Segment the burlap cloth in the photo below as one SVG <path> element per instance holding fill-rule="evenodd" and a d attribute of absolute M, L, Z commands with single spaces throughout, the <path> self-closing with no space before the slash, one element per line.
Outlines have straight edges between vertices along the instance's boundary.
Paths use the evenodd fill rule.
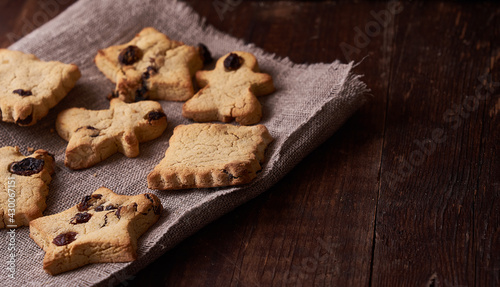
<path fill-rule="evenodd" d="M 57 114 L 64 109 L 72 107 L 84 107 L 90 109 L 106 109 L 110 104 L 105 97 L 115 86 L 96 69 L 93 59 L 98 50 L 113 45 L 127 42 L 144 27 L 152 26 L 174 39 L 183 41 L 190 45 L 205 43 L 216 58 L 235 50 L 247 51 L 256 55 L 262 71 L 272 75 L 277 92 L 260 98 L 263 108 L 263 123 L 275 139 L 267 151 L 263 172 L 250 184 L 239 187 L 162 192 L 152 191 L 160 198 L 165 209 L 159 221 L 139 241 L 138 260 L 130 263 L 94 264 L 55 276 L 47 275 L 42 269 L 43 252 L 29 237 L 28 226 L 17 229 L 16 238 L 17 258 L 15 279 L 8 279 L 6 270 L 8 234 L 6 229 L 0 232 L 2 286 L 69 286 L 112 285 L 129 280 L 139 270 L 145 267 L 182 240 L 212 221 L 265 191 L 278 181 L 311 151 L 330 136 L 364 101 L 365 85 L 352 71 L 354 65 L 337 62 L 326 64 L 297 65 L 222 33 L 209 26 L 186 4 L 167 1 L 143 1 L 81 0 L 51 21 L 14 44 L 9 48 L 35 54 L 43 60 L 54 60 L 78 64 L 83 76 L 67 97 L 52 110 L 49 115 L 33 127 L 27 128 L 0 122 L 0 146 L 19 146 L 25 154 L 27 147 L 46 149 L 56 155 L 57 166 L 47 201 L 46 215 L 57 213 L 75 205 L 83 197 L 103 185 L 118 193 L 131 195 L 147 192 L 146 176 L 163 157 L 174 127 L 180 124 L 190 124 L 181 115 L 182 102 L 160 102 L 168 116 L 168 129 L 160 138 L 140 145 L 140 156 L 130 159 L 119 153 L 91 168 L 81 171 L 71 171 L 63 165 L 66 143 L 53 130 Z"/>

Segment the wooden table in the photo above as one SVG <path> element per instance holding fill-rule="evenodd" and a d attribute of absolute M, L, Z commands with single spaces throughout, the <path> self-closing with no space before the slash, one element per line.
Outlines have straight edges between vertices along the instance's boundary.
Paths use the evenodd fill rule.
<path fill-rule="evenodd" d="M 189 4 L 212 25 L 223 31 L 298 63 L 363 60 L 357 69 L 371 90 L 370 101 L 348 120 L 340 130 L 305 159 L 272 189 L 199 231 L 135 276 L 114 280 L 130 286 L 353 286 L 500 286 L 500 37 L 500 5 L 490 2 L 431 2 L 415 1 L 390 8 L 386 2 L 352 1 L 297 2 L 293 1 L 188 0 Z M 0 1 L 0 47 L 6 47 L 16 39 L 44 22 L 40 13 L 42 0 Z M 68 6 L 59 4 L 57 12 L 47 16 L 47 21 Z"/>

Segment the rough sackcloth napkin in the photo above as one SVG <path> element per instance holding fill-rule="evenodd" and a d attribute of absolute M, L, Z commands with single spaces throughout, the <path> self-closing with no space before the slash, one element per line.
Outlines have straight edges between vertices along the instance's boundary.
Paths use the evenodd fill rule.
<path fill-rule="evenodd" d="M 262 193 L 278 181 L 309 153 L 334 133 L 351 114 L 361 106 L 365 99 L 366 85 L 352 71 L 354 64 L 342 64 L 338 61 L 328 64 L 297 65 L 222 33 L 209 26 L 186 4 L 169 1 L 144 0 L 140 1 L 80 0 L 54 19 L 14 44 L 9 48 L 34 54 L 43 60 L 53 60 L 78 64 L 83 76 L 67 97 L 51 110 L 48 116 L 32 127 L 22 127 L 7 123 L 0 123 L 0 146 L 19 146 L 24 153 L 28 147 L 45 149 L 56 155 L 57 169 L 50 187 L 45 216 L 70 208 L 99 187 L 104 186 L 120 194 L 134 195 L 152 191 L 160 198 L 165 209 L 158 222 L 139 239 L 138 260 L 128 263 L 93 264 L 55 276 L 48 275 L 42 270 L 43 251 L 29 237 L 29 227 L 23 227 L 16 230 L 16 279 L 8 279 L 6 270 L 8 235 L 6 229 L 0 231 L 1 257 L 1 277 L 5 286 L 106 286 L 125 281 L 182 240 L 217 218 Z M 128 158 L 119 153 L 95 166 L 82 171 L 72 171 L 64 166 L 64 154 L 67 143 L 53 131 L 57 114 L 70 107 L 84 107 L 90 109 L 108 109 L 109 103 L 105 96 L 115 87 L 95 66 L 93 59 L 99 49 L 127 42 L 143 28 L 153 26 L 173 39 L 192 45 L 203 43 L 209 47 L 215 59 L 231 51 L 241 50 L 255 53 L 262 71 L 272 75 L 276 88 L 273 94 L 259 98 L 263 108 L 263 118 L 260 123 L 266 126 L 275 140 L 268 148 L 262 173 L 250 184 L 234 187 L 161 192 L 147 190 L 146 176 L 163 157 L 174 126 L 191 123 L 181 115 L 182 102 L 161 102 L 168 117 L 168 128 L 160 138 L 140 145 L 140 155 L 136 158 Z"/>

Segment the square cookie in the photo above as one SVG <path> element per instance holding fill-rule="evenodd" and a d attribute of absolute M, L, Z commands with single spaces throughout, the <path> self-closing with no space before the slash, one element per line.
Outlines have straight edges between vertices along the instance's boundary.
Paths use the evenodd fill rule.
<path fill-rule="evenodd" d="M 175 129 L 164 158 L 148 176 L 148 187 L 151 189 L 168 190 L 228 186 L 248 183 L 253 180 L 261 169 L 261 164 L 264 160 L 264 153 L 268 145 L 273 139 L 264 125 L 248 126 L 237 126 L 229 124 L 206 124 L 179 125 Z"/>

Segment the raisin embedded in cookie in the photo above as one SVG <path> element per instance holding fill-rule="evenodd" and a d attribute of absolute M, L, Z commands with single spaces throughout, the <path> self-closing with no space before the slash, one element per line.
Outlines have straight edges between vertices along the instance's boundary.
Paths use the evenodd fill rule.
<path fill-rule="evenodd" d="M 153 28 L 149 27 L 143 29 L 136 37 L 126 44 L 109 47 L 99 51 L 94 61 L 101 72 L 116 85 L 113 97 L 117 97 L 126 102 L 140 101 L 145 99 L 156 100 L 184 101 L 192 97 L 194 93 L 192 79 L 196 71 L 202 68 L 208 50 L 201 46 L 197 48 L 186 45 L 181 42 L 171 40 L 165 35 Z"/>
<path fill-rule="evenodd" d="M 51 180 L 51 176 L 54 172 L 54 157 L 45 150 L 37 150 L 32 155 L 27 157 L 22 155 L 19 151 L 18 147 L 4 147 L 0 149 L 0 191 L 0 214 L 2 218 L 0 222 L 0 228 L 15 228 L 21 226 L 27 226 L 30 221 L 41 216 L 46 207 L 46 197 L 48 194 L 48 185 Z"/>
<path fill-rule="evenodd" d="M 273 139 L 264 125 L 258 125 L 249 127 L 226 124 L 193 124 L 176 126 L 164 158 L 148 176 L 148 188 L 153 189 L 166 190 L 226 186 L 244 184 L 253 180 L 261 169 L 261 163 L 263 162 L 265 149 Z"/>
<path fill-rule="evenodd" d="M 114 154 L 119 152 L 128 157 L 136 157 L 139 153 L 139 143 L 148 141 L 159 137 L 167 127 L 167 118 L 158 102 L 146 101 L 128 104 L 118 99 L 112 99 L 108 110 L 87 110 L 83 108 L 72 108 L 61 112 L 56 121 L 56 128 L 59 135 L 64 139 L 69 142 L 66 151 L 65 165 L 72 169 L 83 169 L 94 165 Z"/>
<path fill-rule="evenodd" d="M 81 201 L 74 206 L 60 213 L 39 218 L 30 222 L 30 237 L 46 252 L 43 262 L 43 268 L 49 274 L 54 275 L 93 263 L 116 262 L 128 262 L 136 259 L 137 239 L 159 219 L 162 209 L 161 201 L 154 195 L 149 193 L 133 196 L 119 195 L 102 186 L 89 196 L 85 196 Z"/>
<path fill-rule="evenodd" d="M 36 56 L 16 51 L 12 51 L 4 49 L 0 49 L 0 121 L 15 123 L 21 126 L 29 126 L 34 124 L 39 120 L 48 114 L 48 111 L 64 98 L 73 87 L 81 75 L 77 66 L 72 64 L 65 64 L 53 61 L 49 62 L 40 61 Z"/>
<path fill-rule="evenodd" d="M 261 106 L 256 96 L 261 96 L 269 94 L 275 91 L 271 75 L 260 73 L 256 58 L 252 54 L 244 52 L 233 52 L 224 56 L 217 61 L 214 71 L 197 71 L 196 78 L 198 84 L 202 89 L 196 93 L 196 95 L 185 103 L 183 107 L 183 116 L 198 122 L 204 122 L 217 120 L 224 122 L 230 122 L 234 120 L 243 125 L 250 125 L 258 123 L 262 116 Z"/>

